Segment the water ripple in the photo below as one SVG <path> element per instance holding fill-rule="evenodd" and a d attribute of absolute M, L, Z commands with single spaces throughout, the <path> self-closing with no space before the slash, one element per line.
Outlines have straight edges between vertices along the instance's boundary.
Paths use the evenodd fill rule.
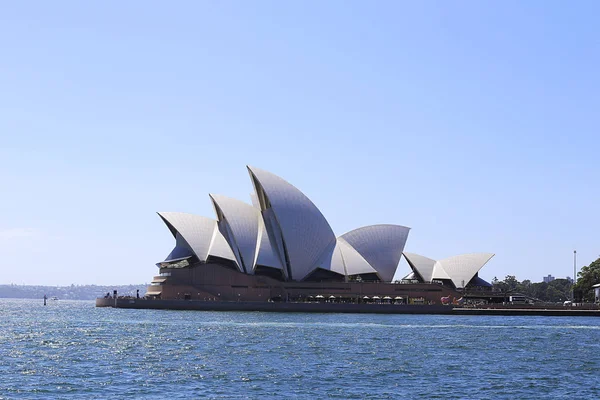
<path fill-rule="evenodd" d="M 518 398 L 594 398 L 600 395 L 595 374 L 600 368 L 600 320 L 592 317 L 533 317 L 316 314 L 228 313 L 149 310 L 119 310 L 95 308 L 92 302 L 58 301 L 44 307 L 40 301 L 0 299 L 0 377 L 0 399 L 25 398 L 117 398 L 174 399 L 205 398 L 215 399 L 282 398 L 302 399 L 325 398 L 348 399 L 445 398 L 511 399 Z"/>

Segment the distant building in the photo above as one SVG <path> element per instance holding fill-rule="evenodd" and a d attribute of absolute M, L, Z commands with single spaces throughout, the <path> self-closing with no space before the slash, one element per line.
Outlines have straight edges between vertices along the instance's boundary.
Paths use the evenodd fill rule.
<path fill-rule="evenodd" d="M 543 278 L 543 282 L 545 283 L 549 283 L 555 280 L 555 277 L 549 274 L 548 276 L 544 277 Z"/>

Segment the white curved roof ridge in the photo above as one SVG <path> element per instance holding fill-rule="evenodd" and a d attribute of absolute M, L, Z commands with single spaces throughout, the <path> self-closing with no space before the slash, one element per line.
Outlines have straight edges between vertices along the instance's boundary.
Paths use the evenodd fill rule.
<path fill-rule="evenodd" d="M 206 261 L 208 256 L 216 223 L 215 220 L 194 214 L 179 212 L 159 212 L 157 213 L 169 228 L 175 238 L 178 232 L 185 242 L 198 258 L 202 262 Z"/>
<path fill-rule="evenodd" d="M 256 208 L 239 200 L 221 195 L 213 194 L 209 194 L 216 212 L 220 231 L 228 242 L 239 264 L 246 273 L 253 274 L 258 249 L 260 224 L 259 226 L 260 211 Z"/>
<path fill-rule="evenodd" d="M 475 275 L 495 254 L 491 253 L 471 253 L 467 254 L 459 255 L 439 260 L 439 262 L 454 284 L 457 288 L 461 288 L 468 284 Z"/>
<path fill-rule="evenodd" d="M 382 280 L 386 282 L 391 282 L 394 276 L 408 237 L 410 228 L 401 225 L 382 224 L 362 227 L 346 233 L 340 237 L 344 240 L 363 256 L 364 259 L 375 269 Z"/>
<path fill-rule="evenodd" d="M 218 257 L 229 260 L 234 262 L 240 272 L 244 272 L 241 266 L 237 262 L 236 258 L 229 244 L 221 232 L 218 225 L 215 220 L 215 223 L 213 229 L 213 234 L 209 249 L 208 255 Z"/>
<path fill-rule="evenodd" d="M 255 167 L 247 166 L 263 213 L 267 209 L 271 209 L 281 232 L 285 245 L 286 255 L 292 280 L 301 280 L 318 267 L 318 263 L 323 259 L 325 252 L 329 251 L 336 238 L 329 224 L 321 213 L 308 197 L 295 187 L 280 177 L 269 172 Z"/>
<path fill-rule="evenodd" d="M 411 268 L 422 278 L 424 282 L 429 282 L 433 279 L 435 266 L 437 261 L 418 254 L 403 252 L 404 255 Z"/>
<path fill-rule="evenodd" d="M 280 261 L 274 251 L 265 227 L 264 222 L 261 217 L 259 220 L 259 225 L 260 229 L 259 234 L 259 250 L 257 255 L 257 259 L 255 265 L 261 265 L 273 268 L 279 269 L 283 269 Z"/>
<path fill-rule="evenodd" d="M 341 251 L 346 269 L 346 272 L 348 276 L 363 274 L 373 273 L 377 274 L 377 271 L 363 258 L 364 257 L 342 238 L 340 237 L 337 241 Z"/>

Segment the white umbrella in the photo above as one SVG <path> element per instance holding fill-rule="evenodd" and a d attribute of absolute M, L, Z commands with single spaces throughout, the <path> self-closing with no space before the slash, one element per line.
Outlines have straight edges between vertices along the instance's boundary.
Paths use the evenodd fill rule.
<path fill-rule="evenodd" d="M 380 297 L 378 296 L 373 296 L 373 299 L 380 299 Z"/>
<path fill-rule="evenodd" d="M 404 298 L 402 297 L 399 296 L 395 297 L 395 300 L 401 300 Z"/>
<path fill-rule="evenodd" d="M 328 298 L 331 299 L 335 299 L 336 297 L 332 295 Z"/>
<path fill-rule="evenodd" d="M 364 296 L 363 299 L 369 299 L 369 297 L 368 296 Z"/>
<path fill-rule="evenodd" d="M 314 296 L 317 298 L 325 298 L 321 295 L 316 295 L 318 296 Z"/>
<path fill-rule="evenodd" d="M 391 300 L 391 297 L 390 296 L 386 296 L 382 299 Z"/>

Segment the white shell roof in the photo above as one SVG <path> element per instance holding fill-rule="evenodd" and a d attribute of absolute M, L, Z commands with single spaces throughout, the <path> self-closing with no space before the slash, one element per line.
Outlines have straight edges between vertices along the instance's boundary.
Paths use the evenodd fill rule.
<path fill-rule="evenodd" d="M 206 261 L 214 232 L 216 221 L 209 218 L 187 213 L 177 212 L 158 212 L 159 215 L 170 229 L 174 237 L 177 237 L 177 231 L 196 255 L 200 261 Z"/>
<path fill-rule="evenodd" d="M 362 227 L 349 232 L 341 236 L 344 240 L 360 253 L 367 262 L 375 269 L 382 280 L 386 282 L 391 282 L 398 266 L 410 229 L 410 228 L 398 225 L 381 224 Z"/>
<path fill-rule="evenodd" d="M 243 267 L 247 273 L 253 273 L 256 258 L 259 239 L 259 225 L 260 211 L 256 208 L 239 200 L 216 194 L 210 194 L 214 206 L 217 213 L 220 230 L 228 241 L 230 246 L 235 254 L 239 265 Z M 225 234 L 228 230 L 225 224 L 229 227 L 229 231 L 233 237 L 229 238 Z"/>
<path fill-rule="evenodd" d="M 210 246 L 209 251 L 209 255 L 226 259 L 233 261 L 237 264 L 237 260 L 230 247 L 227 241 L 220 231 L 216 221 L 214 221 L 213 230 L 213 235 Z M 243 272 L 240 266 L 237 265 L 241 272 Z"/>
<path fill-rule="evenodd" d="M 329 270 L 345 276 L 347 275 L 346 270 L 344 259 L 342 253 L 341 245 L 339 241 L 337 241 L 331 257 L 331 262 L 329 266 Z"/>
<path fill-rule="evenodd" d="M 351 246 L 342 238 L 338 238 L 338 245 L 341 251 L 346 269 L 347 275 L 349 276 L 361 274 L 376 273 L 377 275 L 377 271 L 364 259 L 362 255 Z"/>
<path fill-rule="evenodd" d="M 434 279 L 436 280 L 451 279 L 450 275 L 447 272 L 440 261 L 436 261 L 433 272 L 432 276 L 432 280 Z"/>
<path fill-rule="evenodd" d="M 297 281 L 302 280 L 318 267 L 348 276 L 360 274 L 375 273 L 384 281 L 390 282 L 394 276 L 406 242 L 410 228 L 397 225 L 375 225 L 363 227 L 349 232 L 336 239 L 330 226 L 316 206 L 298 189 L 283 179 L 267 171 L 248 166 L 255 192 L 252 196 L 253 206 L 232 198 L 212 194 L 211 198 L 219 221 L 193 214 L 177 212 L 158 212 L 176 239 L 176 247 L 167 258 L 193 253 L 204 263 L 210 255 L 234 261 L 241 272 L 253 273 L 257 264 L 283 270 L 285 276 Z M 411 253 L 404 253 L 413 270 L 426 281 L 438 279 L 450 279 L 457 288 L 465 286 L 494 255 L 490 253 L 475 253 L 451 257 L 437 261 Z"/>
<path fill-rule="evenodd" d="M 265 228 L 264 223 L 260 218 L 259 223 L 260 232 L 259 230 L 260 241 L 259 250 L 257 259 L 256 264 L 278 269 L 282 269 L 282 265 L 274 251 Z"/>
<path fill-rule="evenodd" d="M 450 279 L 457 288 L 461 288 L 468 284 L 477 273 L 495 254 L 489 253 L 474 253 L 455 256 L 436 261 L 413 253 L 404 253 L 405 256 L 411 267 L 419 273 L 425 282 L 430 282 L 437 279 Z"/>
<path fill-rule="evenodd" d="M 344 261 L 339 243 L 337 242 L 332 243 L 329 249 L 326 250 L 323 254 L 322 260 L 317 263 L 317 268 L 337 273 L 341 275 L 346 276 L 346 270 Z"/>
<path fill-rule="evenodd" d="M 335 242 L 336 238 L 329 224 L 315 205 L 298 189 L 283 179 L 267 171 L 248 166 L 255 190 L 259 200 L 263 197 L 260 192 L 264 192 L 267 198 L 280 229 L 284 240 L 293 280 L 301 280 L 316 268 L 318 263 Z M 261 210 L 263 211 L 269 207 L 261 201 Z"/>
<path fill-rule="evenodd" d="M 471 253 L 450 257 L 439 261 L 443 268 L 457 288 L 461 288 L 468 284 L 475 275 L 495 254 L 489 253 Z"/>
<path fill-rule="evenodd" d="M 434 268 L 437 261 L 417 254 L 404 252 L 404 256 L 409 264 L 422 278 L 426 282 L 431 282 L 432 278 L 434 274 Z"/>

